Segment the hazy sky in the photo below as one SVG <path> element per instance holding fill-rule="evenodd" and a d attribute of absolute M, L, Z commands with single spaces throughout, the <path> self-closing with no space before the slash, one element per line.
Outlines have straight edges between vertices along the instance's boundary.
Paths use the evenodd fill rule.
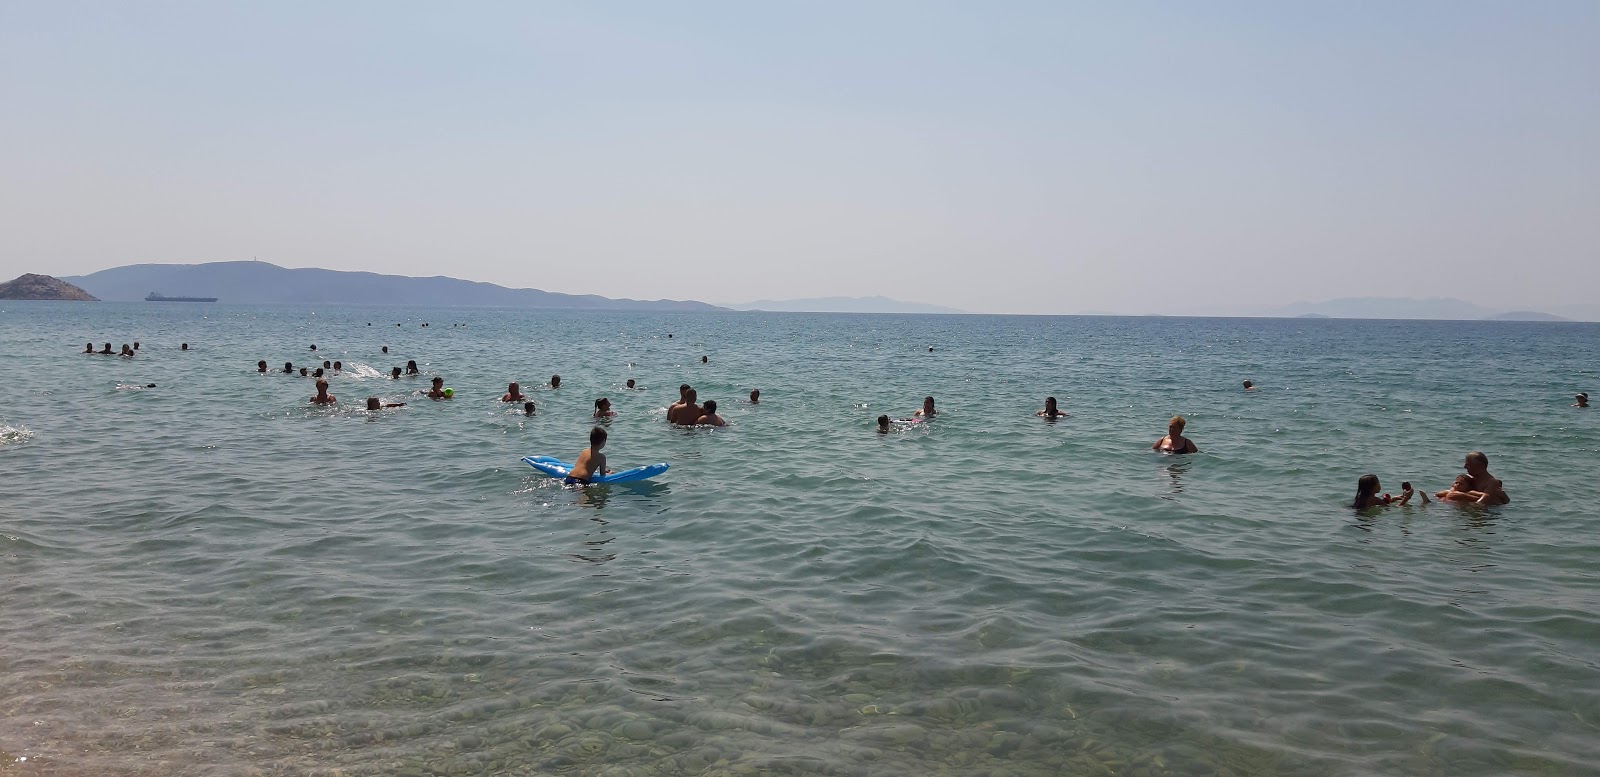
<path fill-rule="evenodd" d="M 457 277 L 564 292 L 717 301 L 874 294 L 989 312 L 1182 312 L 1346 296 L 1454 296 L 1498 308 L 1600 302 L 1600 2 L 1067 2 L 634 3 L 150 2 L 0 0 L 0 274 L 80 274 L 127 263 L 261 259 L 283 265 Z"/>

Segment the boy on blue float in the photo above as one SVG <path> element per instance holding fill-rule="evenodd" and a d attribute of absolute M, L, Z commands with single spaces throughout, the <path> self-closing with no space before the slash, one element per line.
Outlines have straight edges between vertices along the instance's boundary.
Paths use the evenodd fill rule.
<path fill-rule="evenodd" d="M 606 467 L 606 458 L 600 451 L 606 443 L 607 433 L 603 428 L 596 426 L 590 430 L 590 446 L 582 451 L 563 482 L 567 484 L 588 484 L 596 474 L 606 474 L 610 472 Z"/>

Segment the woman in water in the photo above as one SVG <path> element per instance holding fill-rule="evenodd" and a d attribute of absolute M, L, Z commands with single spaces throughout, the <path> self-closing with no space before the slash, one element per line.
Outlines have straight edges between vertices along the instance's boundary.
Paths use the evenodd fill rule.
<path fill-rule="evenodd" d="M 1064 412 L 1059 411 L 1056 398 L 1052 396 L 1046 398 L 1044 409 L 1036 412 L 1037 416 L 1052 420 L 1066 416 Z"/>
<path fill-rule="evenodd" d="M 922 409 L 916 411 L 913 416 L 931 420 L 936 415 L 935 404 L 935 399 L 931 396 L 927 396 L 924 400 Z"/>
<path fill-rule="evenodd" d="M 617 415 L 615 411 L 611 409 L 611 404 L 608 398 L 603 397 L 596 399 L 594 405 L 595 409 L 593 415 L 594 418 L 604 418 L 613 417 Z"/>
<path fill-rule="evenodd" d="M 1182 434 L 1186 425 L 1186 420 L 1181 416 L 1175 416 L 1169 421 L 1168 434 L 1157 441 L 1152 447 L 1155 451 L 1172 454 L 1187 454 L 1199 452 L 1196 445 Z"/>
<path fill-rule="evenodd" d="M 406 375 L 416 375 L 420 374 L 416 362 L 413 360 L 408 360 L 406 368 Z"/>
<path fill-rule="evenodd" d="M 1387 506 L 1393 504 L 1407 505 L 1415 492 L 1408 481 L 1402 483 L 1402 494 L 1397 500 L 1388 494 L 1379 494 L 1381 486 L 1378 478 L 1372 474 L 1362 475 L 1358 480 L 1358 490 L 1352 508 L 1358 511 L 1377 506 Z M 1422 503 L 1429 503 L 1426 493 L 1421 493 Z"/>

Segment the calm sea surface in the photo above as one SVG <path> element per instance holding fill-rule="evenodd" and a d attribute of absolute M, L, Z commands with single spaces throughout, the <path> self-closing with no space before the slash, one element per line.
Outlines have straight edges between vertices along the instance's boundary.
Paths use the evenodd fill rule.
<path fill-rule="evenodd" d="M 1570 409 L 1573 392 L 1600 390 L 1600 325 L 1187 319 L 559 313 L 428 309 L 6 302 L 0 318 L 0 775 L 1058 775 L 1595 774 L 1600 760 L 1600 412 Z M 1445 489 L 1469 450 L 1484 449 L 1515 502 L 1503 508 L 1409 507 L 1357 515 L 1346 508 L 1361 473 Z M 614 401 L 608 455 L 616 468 L 666 460 L 672 470 L 650 483 L 573 490 L 534 473 L 518 457 L 579 452 L 598 396 Z M 684 381 L 721 404 L 728 428 L 669 429 L 663 412 Z M 310 406 L 311 380 L 254 370 L 340 358 L 333 410 Z M 1180 412 L 1202 454 L 1167 458 L 1147 449 Z M 410 358 L 457 391 L 448 403 L 413 396 L 428 380 L 382 377 Z M 929 393 L 942 410 L 935 422 L 879 436 L 877 415 L 908 416 Z M 540 408 L 532 419 L 495 400 L 518 379 Z M 80 355 L 84 343 L 138 341 L 137 359 Z M 1053 393 L 1071 417 L 1051 424 L 1031 415 Z M 367 395 L 410 404 L 372 415 L 359 408 Z"/>

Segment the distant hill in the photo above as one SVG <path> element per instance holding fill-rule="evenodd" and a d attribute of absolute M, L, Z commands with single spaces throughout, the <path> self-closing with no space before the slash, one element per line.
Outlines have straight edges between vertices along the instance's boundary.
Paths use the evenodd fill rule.
<path fill-rule="evenodd" d="M 1538 311 L 1511 311 L 1487 316 L 1485 320 L 1508 321 L 1571 321 L 1568 318 Z"/>
<path fill-rule="evenodd" d="M 35 274 L 24 274 L 13 280 L 5 283 L 0 283 L 0 300 L 16 300 L 97 301 L 97 298 L 78 286 L 50 276 Z"/>
<path fill-rule="evenodd" d="M 783 300 L 761 300 L 742 305 L 729 305 L 738 310 L 778 312 L 876 313 L 914 313 L 959 314 L 966 311 L 935 305 L 902 301 L 880 296 L 867 297 L 832 297 Z"/>
<path fill-rule="evenodd" d="M 1311 314 L 1334 318 L 1469 320 L 1481 320 L 1497 312 L 1463 300 L 1448 298 L 1435 298 L 1425 299 L 1365 297 L 1333 299 L 1321 302 L 1299 302 L 1281 308 L 1279 315 L 1299 317 Z"/>
<path fill-rule="evenodd" d="M 697 301 L 613 299 L 594 295 L 569 295 L 533 289 L 516 289 L 440 276 L 423 278 L 309 268 L 291 269 L 263 262 L 218 262 L 191 265 L 169 264 L 141 264 L 118 267 L 67 279 L 107 301 L 139 301 L 152 291 L 171 296 L 217 297 L 223 303 L 257 304 L 312 303 L 375 304 L 564 309 L 684 311 L 708 311 L 724 309 Z"/>

